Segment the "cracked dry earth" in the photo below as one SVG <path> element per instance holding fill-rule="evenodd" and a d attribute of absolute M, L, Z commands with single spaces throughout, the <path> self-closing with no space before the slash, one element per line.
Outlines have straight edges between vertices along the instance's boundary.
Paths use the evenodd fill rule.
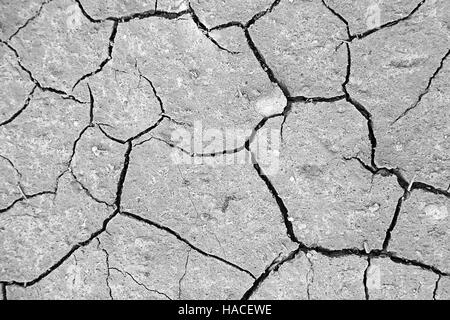
<path fill-rule="evenodd" d="M 52 0 L 0 1 L 0 298 L 11 299 L 450 299 L 450 190 L 450 106 L 450 2 L 446 0 L 408 0 L 380 1 L 381 26 L 367 29 L 365 13 L 372 0 L 338 0 L 194 0 L 190 2 L 175 0 Z M 190 131 L 195 121 L 201 121 L 204 129 L 242 128 L 251 131 L 235 148 L 207 154 L 187 152 L 194 164 L 175 164 L 170 157 L 177 147 L 170 135 L 181 128 Z M 262 128 L 282 129 L 278 173 L 267 176 L 252 147 Z M 201 161 L 224 154 L 249 155 L 254 163 L 213 166 Z M 277 111 L 255 109 L 261 99 L 277 91 L 283 107 Z"/>

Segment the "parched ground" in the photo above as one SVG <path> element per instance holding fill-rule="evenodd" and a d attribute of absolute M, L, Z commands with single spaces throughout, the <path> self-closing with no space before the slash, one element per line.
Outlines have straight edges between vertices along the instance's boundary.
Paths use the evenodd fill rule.
<path fill-rule="evenodd" d="M 0 7 L 0 298 L 6 299 L 450 299 L 450 2 L 446 0 L 275 0 L 125 0 L 1 0 Z M 233 145 L 221 143 L 209 150 L 211 137 L 197 143 L 201 150 L 185 149 L 174 137 L 183 133 L 223 132 L 234 128 Z M 280 142 L 270 151 L 278 166 L 271 166 L 260 156 L 257 142 L 267 139 L 267 132 L 277 133 L 269 139 Z M 374 5 L 380 7 L 380 24 L 373 25 Z"/>

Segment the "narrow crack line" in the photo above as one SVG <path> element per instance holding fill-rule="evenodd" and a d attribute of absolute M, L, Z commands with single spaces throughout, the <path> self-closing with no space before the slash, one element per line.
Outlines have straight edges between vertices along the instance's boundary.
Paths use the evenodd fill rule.
<path fill-rule="evenodd" d="M 215 26 L 207 29 L 209 33 L 210 32 L 213 31 L 226 29 L 232 27 L 236 27 L 240 28 L 245 31 L 246 30 L 251 28 L 256 22 L 267 14 L 271 13 L 278 5 L 281 1 L 282 0 L 275 0 L 268 8 L 255 14 L 245 23 L 243 23 L 239 21 L 231 21 L 221 24 Z"/>
<path fill-rule="evenodd" d="M 162 113 L 162 117 L 166 118 L 166 119 L 175 124 L 183 126 L 192 127 L 192 124 L 187 122 L 185 122 L 178 120 L 174 119 L 170 116 L 169 115 L 164 113 L 163 115 Z"/>
<path fill-rule="evenodd" d="M 103 134 L 104 136 L 113 141 L 120 144 L 126 144 L 126 141 L 118 138 L 116 138 L 109 134 L 104 130 L 102 126 L 109 126 L 109 125 L 98 123 L 96 123 L 96 124 L 99 129 Z"/>
<path fill-rule="evenodd" d="M 2 282 L 0 283 L 1 291 L 1 298 L 0 300 L 4 300 L 4 301 L 8 300 L 7 297 L 7 291 L 6 284 Z"/>
<path fill-rule="evenodd" d="M 281 198 L 273 184 L 268 177 L 264 173 L 257 160 L 253 152 L 251 151 L 249 146 L 246 146 L 246 148 L 250 153 L 253 166 L 259 177 L 263 180 L 265 184 L 272 196 L 275 200 L 281 213 L 283 219 L 287 234 L 291 241 L 295 243 L 300 243 L 298 239 L 295 234 L 292 223 L 289 216 L 288 210 L 282 198 Z"/>
<path fill-rule="evenodd" d="M 113 57 L 113 52 L 115 40 L 117 34 L 118 26 L 118 21 L 114 21 L 113 24 L 111 33 L 109 39 L 107 52 L 107 56 L 99 65 L 96 70 L 95 70 L 84 75 L 78 79 L 75 83 L 72 88 L 72 91 L 76 88 L 78 84 L 86 79 L 95 75 L 102 71 L 105 66 Z"/>
<path fill-rule="evenodd" d="M 267 75 L 270 81 L 275 84 L 278 85 L 283 92 L 286 97 L 289 97 L 290 95 L 286 87 L 277 79 L 272 70 L 268 65 L 265 59 L 258 49 L 252 38 L 250 33 L 248 29 L 244 29 L 244 34 L 246 38 L 249 47 L 253 53 L 253 54 L 259 63 L 261 67 Z"/>
<path fill-rule="evenodd" d="M 438 67 L 434 72 L 433 74 L 428 80 L 426 88 L 421 92 L 417 100 L 393 121 L 391 124 L 392 125 L 394 124 L 405 116 L 412 110 L 416 108 L 420 103 L 425 95 L 427 95 L 431 87 L 434 80 L 442 69 L 446 60 L 450 55 L 450 48 L 441 60 L 440 63 Z"/>
<path fill-rule="evenodd" d="M 260 19 L 267 14 L 271 13 L 278 5 L 281 1 L 282 0 L 275 0 L 269 7 L 262 11 L 257 13 L 245 24 L 245 29 L 249 28 L 254 24 Z"/>
<path fill-rule="evenodd" d="M 144 80 L 148 82 L 152 89 L 154 95 L 157 100 L 160 107 L 161 113 L 161 114 L 165 114 L 166 113 L 163 102 L 156 89 L 152 81 L 147 77 L 141 73 L 139 69 L 138 68 L 139 76 L 139 77 L 144 79 Z"/>
<path fill-rule="evenodd" d="M 17 111 L 8 119 L 0 123 L 0 127 L 8 124 L 15 120 L 22 112 L 26 110 L 29 105 L 31 101 L 35 91 L 37 87 L 35 84 L 32 89 L 28 95 L 22 107 Z"/>
<path fill-rule="evenodd" d="M 34 77 L 32 73 L 29 69 L 25 67 L 21 61 L 21 58 L 16 49 L 8 42 L 0 39 L 0 43 L 6 46 L 9 50 L 13 52 L 16 58 L 16 61 L 21 70 L 25 72 L 28 76 L 31 82 L 33 82 L 40 90 L 46 92 L 50 92 L 59 95 L 62 99 L 66 100 L 70 100 L 82 104 L 86 104 L 86 102 L 80 100 L 74 96 L 62 90 L 51 87 L 44 86 Z"/>
<path fill-rule="evenodd" d="M 0 154 L 0 158 L 1 158 L 7 162 L 8 162 L 8 163 L 13 169 L 16 173 L 17 176 L 19 180 L 22 179 L 22 175 L 21 173 L 14 164 L 9 158 Z"/>
<path fill-rule="evenodd" d="M 347 20 L 340 14 L 335 10 L 328 5 L 325 1 L 326 0 L 322 0 L 322 4 L 335 16 L 340 20 L 346 25 L 346 32 L 349 39 L 352 37 L 349 24 Z"/>
<path fill-rule="evenodd" d="M 23 198 L 27 199 L 26 192 L 24 187 L 22 184 L 22 174 L 10 159 L 0 154 L 0 158 L 6 161 L 12 167 L 16 174 L 17 182 L 17 187 L 19 190 Z"/>
<path fill-rule="evenodd" d="M 31 194 L 23 194 L 25 195 L 21 197 L 17 199 L 16 199 L 10 204 L 6 207 L 4 208 L 0 208 L 0 213 L 4 213 L 8 211 L 14 207 L 17 204 L 21 202 L 26 201 L 33 198 L 39 197 L 45 195 L 54 195 L 57 193 L 54 191 L 42 191 L 37 193 Z"/>
<path fill-rule="evenodd" d="M 74 0 L 78 5 L 78 6 L 84 17 L 90 21 L 92 23 L 101 23 L 105 21 L 101 19 L 96 19 L 89 15 L 85 9 L 84 8 L 80 0 Z"/>
<path fill-rule="evenodd" d="M 5 281 L 0 281 L 0 283 L 3 283 L 8 286 L 17 286 L 25 288 L 36 284 L 49 275 L 55 270 L 59 267 L 68 259 L 79 249 L 88 245 L 95 239 L 106 231 L 107 227 L 111 220 L 119 214 L 119 212 L 123 187 L 128 169 L 130 158 L 130 154 L 132 150 L 132 144 L 128 142 L 128 148 L 124 155 L 124 161 L 123 166 L 119 180 L 117 186 L 116 200 L 115 202 L 116 208 L 107 218 L 103 220 L 101 228 L 98 229 L 91 234 L 87 239 L 74 244 L 70 250 L 56 262 L 52 265 L 46 270 L 35 278 L 29 281 L 19 281 L 15 280 Z"/>
<path fill-rule="evenodd" d="M 374 167 L 365 163 L 358 157 L 344 157 L 343 160 L 357 160 L 361 165 L 363 167 L 374 175 L 380 174 L 385 177 L 390 176 L 394 176 L 397 178 L 397 182 L 401 188 L 409 193 L 415 190 L 419 190 L 435 194 L 444 196 L 450 199 L 450 190 L 446 190 L 438 188 L 423 182 L 418 181 L 410 182 L 406 179 L 398 168 L 377 167 L 377 166 Z M 411 188 L 408 190 L 406 189 Z"/>
<path fill-rule="evenodd" d="M 228 265 L 229 266 L 247 274 L 254 279 L 256 278 L 251 272 L 231 262 L 213 254 L 208 253 L 197 247 L 184 238 L 178 233 L 170 228 L 135 214 L 128 212 L 120 212 L 120 214 L 124 216 L 137 221 L 154 227 L 160 230 L 162 230 L 172 235 L 180 241 L 184 243 L 197 252 L 207 257 L 212 258 Z"/>
<path fill-rule="evenodd" d="M 246 28 L 245 25 L 240 22 L 236 21 L 231 21 L 223 24 L 217 25 L 213 27 L 208 29 L 209 32 L 214 31 L 226 29 L 231 27 L 235 27 L 240 28 L 244 30 Z"/>
<path fill-rule="evenodd" d="M 298 96 L 288 97 L 288 101 L 295 103 L 299 102 L 306 103 L 311 103 L 330 102 L 335 102 L 339 101 L 344 100 L 346 99 L 346 95 L 336 95 L 338 96 L 328 97 L 312 97 Z"/>
<path fill-rule="evenodd" d="M 154 9 L 156 12 L 158 9 L 158 0 L 155 0 L 155 4 Z"/>
<path fill-rule="evenodd" d="M 53 1 L 54 0 L 47 0 L 42 2 L 39 8 L 33 16 L 31 17 L 22 25 L 8 38 L 8 41 L 10 41 L 23 29 L 30 23 L 34 20 L 40 15 L 42 10 L 45 5 Z"/>
<path fill-rule="evenodd" d="M 81 130 L 78 136 L 75 140 L 72 146 L 72 150 L 71 155 L 68 161 L 67 169 L 59 176 L 61 177 L 67 170 L 71 170 L 71 166 L 76 153 L 76 149 L 79 142 L 82 138 L 85 133 L 88 129 L 93 127 L 93 125 L 92 124 L 88 124 Z"/>
<path fill-rule="evenodd" d="M 117 186 L 116 196 L 115 203 L 117 210 L 120 210 L 121 206 L 121 201 L 123 190 L 124 185 L 128 170 L 129 166 L 131 151 L 132 153 L 133 146 L 131 142 L 126 143 L 128 144 L 127 149 L 124 156 L 124 161 L 122 170 L 119 179 Z"/>
<path fill-rule="evenodd" d="M 398 200 L 396 208 L 393 217 L 389 226 L 385 234 L 385 238 L 382 245 L 382 249 L 383 251 L 387 251 L 392 235 L 392 233 L 395 228 L 397 224 L 398 220 L 401 210 L 403 202 L 404 201 L 406 200 L 407 191 L 405 189 L 405 192 Z"/>
<path fill-rule="evenodd" d="M 111 21 L 121 23 L 126 23 L 136 19 L 144 19 L 148 18 L 155 17 L 163 18 L 169 20 L 174 20 L 179 18 L 185 15 L 189 15 L 191 12 L 189 9 L 177 12 L 171 12 L 159 10 L 155 9 L 148 10 L 141 12 L 134 13 L 116 17 L 112 16 L 106 18 L 100 19 L 95 18 L 90 15 L 84 8 L 80 0 L 75 0 L 83 15 L 86 18 L 92 23 L 102 23 L 106 21 Z"/>
<path fill-rule="evenodd" d="M 108 202 L 100 199 L 94 196 L 88 188 L 83 184 L 72 170 L 70 170 L 70 173 L 75 181 L 81 188 L 89 198 L 90 198 L 94 201 L 100 204 L 106 205 L 107 207 L 114 208 L 114 204 Z"/>
<path fill-rule="evenodd" d="M 145 141 L 146 142 L 150 141 L 152 139 L 162 142 L 168 146 L 172 148 L 176 149 L 193 158 L 197 157 L 201 158 L 214 157 L 227 154 L 233 154 L 241 151 L 245 149 L 245 146 L 243 145 L 234 149 L 223 150 L 218 152 L 204 153 L 197 153 L 189 151 L 171 142 L 156 136 L 152 136 L 151 138 Z M 143 143 L 139 143 L 134 146 L 140 145 Z"/>
<path fill-rule="evenodd" d="M 349 37 L 349 39 L 345 40 L 350 42 L 356 39 L 362 39 L 380 30 L 381 30 L 394 26 L 403 21 L 405 21 L 411 18 L 423 5 L 426 1 L 427 0 L 422 0 L 409 14 L 401 18 L 385 23 L 382 25 L 378 27 L 370 29 L 364 32 L 355 34 Z"/>
<path fill-rule="evenodd" d="M 111 300 L 114 300 L 114 298 L 112 294 L 112 290 L 110 286 L 110 272 L 111 268 L 110 267 L 109 254 L 107 250 L 102 247 L 101 249 L 104 253 L 105 255 L 106 273 L 106 280 L 105 278 L 106 285 L 108 289 L 109 297 L 110 295 Z M 101 243 L 100 240 L 97 238 L 100 247 Z"/>
<path fill-rule="evenodd" d="M 307 273 L 306 274 L 306 281 L 307 285 L 306 290 L 308 300 L 311 300 L 311 285 L 313 284 L 314 280 L 314 266 L 312 261 L 310 257 L 306 254 L 305 255 L 305 256 L 308 261 L 310 267 Z"/>
<path fill-rule="evenodd" d="M 292 109 L 292 104 L 290 100 L 291 95 L 287 87 L 277 78 L 272 70 L 269 66 L 261 53 L 258 49 L 252 38 L 248 28 L 244 28 L 244 33 L 247 43 L 255 58 L 256 58 L 264 72 L 266 73 L 270 81 L 274 84 L 278 86 L 287 100 L 287 103 L 282 112 L 283 118 L 280 131 L 281 139 L 283 139 L 283 133 L 284 125 L 286 121 L 288 116 Z"/>
<path fill-rule="evenodd" d="M 438 277 L 435 283 L 435 286 L 433 292 L 433 300 L 437 300 L 437 292 L 439 287 L 439 283 L 442 277 L 441 275 L 438 275 Z"/>
<path fill-rule="evenodd" d="M 377 166 L 375 161 L 377 144 L 377 139 L 375 135 L 374 128 L 373 120 L 372 119 L 372 115 L 362 104 L 351 97 L 347 89 L 347 86 L 350 80 L 352 63 L 351 52 L 349 43 L 346 43 L 347 57 L 347 69 L 346 76 L 345 80 L 342 85 L 342 89 L 345 95 L 345 100 L 355 107 L 356 110 L 366 119 L 367 123 L 368 131 L 368 135 L 371 147 L 371 161 L 372 167 L 376 168 Z"/>
<path fill-rule="evenodd" d="M 150 292 L 156 293 L 165 297 L 169 300 L 173 300 L 172 298 L 165 293 L 157 290 L 148 288 L 145 284 L 138 281 L 132 274 L 127 271 L 123 271 L 119 269 L 115 268 L 111 268 L 114 270 L 116 270 L 122 273 L 127 275 L 138 285 Z"/>
<path fill-rule="evenodd" d="M 189 3 L 189 8 L 193 22 L 195 23 L 197 27 L 207 39 L 211 41 L 215 46 L 221 50 L 225 51 L 228 53 L 235 55 L 241 53 L 237 51 L 232 51 L 222 46 L 211 36 L 208 28 L 201 22 L 199 18 L 196 14 L 194 10 Z"/>
<path fill-rule="evenodd" d="M 178 298 L 180 301 L 181 297 L 182 287 L 182 282 L 185 277 L 187 273 L 189 260 L 191 250 L 193 249 L 189 247 L 187 254 L 187 255 L 184 267 L 184 272 L 182 276 L 179 280 L 178 282 L 179 286 L 178 291 Z"/>
<path fill-rule="evenodd" d="M 64 263 L 68 259 L 79 249 L 88 245 L 96 238 L 106 230 L 106 227 L 111 220 L 118 214 L 118 210 L 115 210 L 112 214 L 103 221 L 102 227 L 90 235 L 86 240 L 79 242 L 72 246 L 72 248 L 62 257 L 58 261 L 52 265 L 46 270 L 35 278 L 29 281 L 18 281 L 14 280 L 8 281 L 2 281 L 8 286 L 17 286 L 25 288 L 32 286 L 36 284 L 45 278 Z"/>
<path fill-rule="evenodd" d="M 164 119 L 169 119 L 171 118 L 165 115 L 161 115 L 155 123 L 154 123 L 149 127 L 138 133 L 134 136 L 131 137 L 126 140 L 123 140 L 115 137 L 109 134 L 104 130 L 102 126 L 109 126 L 109 125 L 97 123 L 97 125 L 100 130 L 103 134 L 105 136 L 109 139 L 120 144 L 126 144 L 131 143 L 135 140 L 150 132 L 156 128 L 161 124 Z"/>
<path fill-rule="evenodd" d="M 368 271 L 371 265 L 371 259 L 370 255 L 368 255 L 367 260 L 367 266 L 365 270 L 364 269 L 363 279 L 363 283 L 365 295 L 365 300 L 370 300 L 369 289 L 367 284 L 368 278 Z"/>
<path fill-rule="evenodd" d="M 92 127 L 94 124 L 94 112 L 95 102 L 93 94 L 91 89 L 88 83 L 87 84 L 87 85 L 89 93 L 90 101 L 89 118 L 89 123 Z"/>
<path fill-rule="evenodd" d="M 125 143 L 129 143 L 152 131 L 154 129 L 159 126 L 159 125 L 165 118 L 164 116 L 160 116 L 160 118 L 153 124 L 149 127 L 132 137 L 127 139 L 125 142 Z"/>
<path fill-rule="evenodd" d="M 372 167 L 372 166 L 365 163 L 362 159 L 357 156 L 352 156 L 354 157 L 343 157 L 343 160 L 347 161 L 356 160 L 365 170 L 369 171 L 372 175 L 376 175 L 377 173 L 377 169 Z M 389 175 L 391 175 L 390 173 Z"/>
<path fill-rule="evenodd" d="M 387 254 L 385 255 L 379 255 L 381 256 L 385 256 L 390 258 L 393 262 L 404 265 L 415 266 L 420 268 L 424 270 L 430 271 L 438 275 L 445 276 L 450 276 L 450 273 L 446 272 L 443 271 L 432 265 L 429 265 L 420 261 L 407 258 L 405 258 L 397 256 L 395 252 L 387 252 Z"/>
<path fill-rule="evenodd" d="M 294 259 L 300 251 L 302 251 L 300 246 L 291 252 L 286 256 L 282 258 L 280 253 L 269 265 L 261 274 L 258 278 L 256 278 L 252 285 L 242 296 L 241 300 L 245 301 L 248 300 L 255 294 L 262 284 L 269 276 L 273 272 L 277 272 L 281 266 L 285 263 Z"/>

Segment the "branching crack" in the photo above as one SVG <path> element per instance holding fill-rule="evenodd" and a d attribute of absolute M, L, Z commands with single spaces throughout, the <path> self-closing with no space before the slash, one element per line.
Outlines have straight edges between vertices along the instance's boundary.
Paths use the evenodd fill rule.
<path fill-rule="evenodd" d="M 432 76 L 429 79 L 426 87 L 420 94 L 417 100 L 392 122 L 391 125 L 395 124 L 398 121 L 405 116 L 412 110 L 416 108 L 419 105 L 423 98 L 429 91 L 434 80 L 442 69 L 444 65 L 445 61 L 450 55 L 450 49 L 449 49 L 443 58 L 442 58 L 438 67 L 434 72 Z"/>
<path fill-rule="evenodd" d="M 33 76 L 32 72 L 28 69 L 22 64 L 21 59 L 16 49 L 8 42 L 0 39 L 0 43 L 6 46 L 7 48 L 13 52 L 16 58 L 17 63 L 21 70 L 25 72 L 28 76 L 29 78 L 35 85 L 37 87 L 44 92 L 48 92 L 53 93 L 59 95 L 62 99 L 69 100 L 82 104 L 86 104 L 87 103 L 80 100 L 74 96 L 62 90 L 51 87 L 44 86 Z"/>
<path fill-rule="evenodd" d="M 282 258 L 280 253 L 269 265 L 259 277 L 255 279 L 254 283 L 252 285 L 244 294 L 240 300 L 249 300 L 256 292 L 264 281 L 267 279 L 272 272 L 277 272 L 281 266 L 285 263 L 294 259 L 301 250 L 299 246 L 298 248 L 288 254 L 288 255 Z"/>
<path fill-rule="evenodd" d="M 35 85 L 30 92 L 27 97 L 25 101 L 23 106 L 17 111 L 8 119 L 0 123 L 0 127 L 8 124 L 15 120 L 29 105 L 31 101 L 37 86 Z"/>
<path fill-rule="evenodd" d="M 182 282 L 185 277 L 187 273 L 189 260 L 191 250 L 193 249 L 189 248 L 186 257 L 186 259 L 184 267 L 184 272 L 180 279 L 179 280 L 178 284 L 179 284 L 178 293 L 178 297 L 179 301 L 181 299 L 182 291 Z"/>
<path fill-rule="evenodd" d="M 95 75 L 103 70 L 104 66 L 112 59 L 113 50 L 114 48 L 115 38 L 117 34 L 118 26 L 118 21 L 114 21 L 113 24 L 111 33 L 109 39 L 108 47 L 107 52 L 107 56 L 99 65 L 96 70 L 84 75 L 79 79 L 76 81 L 72 88 L 72 91 L 76 88 L 79 83 L 88 78 Z"/>
<path fill-rule="evenodd" d="M 348 21 L 340 14 L 335 10 L 328 5 L 324 0 L 322 2 L 328 10 L 346 25 L 347 34 L 348 38 L 342 42 L 349 43 L 356 39 L 362 39 L 378 31 L 395 26 L 396 25 L 411 18 L 423 5 L 427 1 L 423 0 L 407 15 L 398 19 L 390 21 L 379 26 L 365 31 L 361 33 L 351 34 Z"/>
<path fill-rule="evenodd" d="M 115 203 L 117 209 L 104 220 L 103 220 L 101 228 L 92 233 L 87 239 L 79 242 L 72 246 L 72 248 L 63 256 L 46 270 L 35 278 L 29 281 L 18 281 L 14 280 L 6 281 L 0 281 L 0 283 L 3 283 L 8 286 L 17 286 L 25 288 L 36 284 L 49 275 L 55 270 L 59 267 L 68 259 L 79 249 L 87 246 L 95 239 L 100 235 L 106 231 L 108 225 L 113 218 L 119 214 L 120 207 L 123 188 L 128 169 L 130 158 L 130 154 L 132 150 L 132 144 L 128 142 L 128 147 L 124 155 L 124 163 L 117 186 L 116 198 Z"/>
<path fill-rule="evenodd" d="M 110 265 L 109 254 L 107 250 L 103 248 L 101 248 L 101 242 L 99 238 L 97 238 L 98 244 L 97 248 L 102 250 L 102 251 L 105 255 L 106 273 L 106 280 L 105 278 L 106 285 L 108 289 L 108 293 L 110 297 L 111 300 L 114 300 L 113 293 L 112 295 L 112 290 L 110 284 L 110 273 L 111 269 Z"/>
<path fill-rule="evenodd" d="M 219 261 L 225 264 L 247 274 L 255 280 L 255 276 L 249 271 L 231 262 L 213 254 L 208 253 L 197 247 L 184 238 L 178 233 L 170 228 L 148 219 L 132 213 L 126 212 L 121 212 L 121 215 L 140 222 L 154 227 L 158 229 L 166 232 L 172 235 L 180 241 L 184 243 L 192 249 L 197 252 L 205 256 Z"/>
<path fill-rule="evenodd" d="M 31 17 L 22 25 L 8 38 L 8 41 L 12 40 L 13 36 L 14 37 L 23 29 L 30 23 L 34 20 L 40 15 L 42 10 L 44 7 L 44 6 L 53 1 L 54 0 L 45 0 L 47 1 L 43 1 L 35 14 Z"/>

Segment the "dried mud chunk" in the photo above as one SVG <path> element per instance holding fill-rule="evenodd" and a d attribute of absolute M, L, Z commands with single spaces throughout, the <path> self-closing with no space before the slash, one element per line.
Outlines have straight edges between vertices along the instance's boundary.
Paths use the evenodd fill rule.
<path fill-rule="evenodd" d="M 30 281 L 44 272 L 68 252 L 75 244 L 88 238 L 95 231 L 101 227 L 103 219 L 108 215 L 108 210 L 105 205 L 96 203 L 88 197 L 75 181 L 67 174 L 62 177 L 57 195 L 45 195 L 24 201 L 15 205 L 7 214 L 2 214 L 0 220 L 0 254 L 2 258 L 0 265 L 0 278 L 5 280 Z"/>
<path fill-rule="evenodd" d="M 435 293 L 435 299 L 438 300 L 446 300 L 450 299 L 450 279 L 447 277 L 441 277 L 438 282 L 437 285 L 437 287 Z"/>
<path fill-rule="evenodd" d="M 340 39 L 345 39 L 345 28 L 341 22 L 327 10 L 320 1 L 296 1 L 291 3 L 287 1 L 283 1 L 277 6 L 276 11 L 263 17 L 250 29 L 250 33 L 258 49 L 275 75 L 289 90 L 291 95 L 316 96 L 333 96 L 342 94 L 342 84 L 345 78 L 346 60 L 345 50 L 336 50 Z"/>
<path fill-rule="evenodd" d="M 40 299 L 55 300 L 95 300 L 99 299 L 104 300 L 110 298 L 105 277 L 107 271 L 107 267 L 105 259 L 105 254 L 98 246 L 98 242 L 94 239 L 88 246 L 79 249 L 60 266 L 49 275 L 31 287 L 23 288 L 15 286 L 8 287 L 8 300 L 36 300 Z"/>
<path fill-rule="evenodd" d="M 11 41 L 12 46 L 16 48 L 24 66 L 30 70 L 35 78 L 45 87 L 50 87 L 69 92 L 76 81 L 84 75 L 97 69 L 102 60 L 107 57 L 107 49 L 112 26 L 112 22 L 97 24 L 90 23 L 83 15 L 75 2 L 66 0 L 52 2 L 43 7 L 41 14 L 27 25 L 20 34 Z"/>
<path fill-rule="evenodd" d="M 89 121 L 89 106 L 62 99 L 58 95 L 37 92 L 31 101 L 26 111 L 12 122 L 0 128 L 0 154 L 10 159 L 22 175 L 21 183 L 26 194 L 31 194 L 47 190 L 53 190 L 56 185 L 57 178 L 66 168 L 71 155 L 74 142 L 83 128 Z"/>
<path fill-rule="evenodd" d="M 281 216 L 275 201 L 250 164 L 225 164 L 225 159 L 216 157 L 213 163 L 178 163 L 172 158 L 175 151 L 160 141 L 152 140 L 135 148 L 132 154 L 122 200 L 124 210 L 141 215 L 171 228 L 210 253 L 223 257 L 249 270 L 256 275 L 262 272 L 262 268 L 277 254 L 292 246 L 285 232 Z M 241 151 L 240 156 L 246 156 Z"/>
<path fill-rule="evenodd" d="M 261 118 L 255 111 L 252 104 L 259 96 L 272 89 L 272 84 L 264 72 L 248 47 L 242 46 L 245 50 L 238 54 L 232 54 L 220 49 L 204 36 L 192 20 L 183 20 L 169 21 L 162 19 L 147 19 L 131 22 L 119 27 L 121 32 L 116 37 L 114 56 L 116 64 L 127 70 L 134 70 L 136 63 L 142 74 L 152 81 L 164 104 L 166 112 L 175 119 L 192 124 L 196 121 L 202 121 L 204 128 L 216 128 L 237 127 L 241 129 L 252 129 Z M 159 34 L 152 41 L 148 41 L 149 34 Z M 245 44 L 245 39 L 241 37 L 238 41 Z"/>
<path fill-rule="evenodd" d="M 376 132 L 378 139 L 377 160 L 380 165 L 390 167 L 400 167 L 407 179 L 424 182 L 445 190 L 449 187 L 450 175 L 449 165 L 450 161 L 450 125 L 450 110 L 448 106 L 450 102 L 450 86 L 448 80 L 450 76 L 450 59 L 448 59 L 439 73 L 435 78 L 430 89 L 423 97 L 420 103 L 397 122 L 388 126 L 379 126 Z"/>
<path fill-rule="evenodd" d="M 0 153 L 0 212 L 3 208 L 7 208 L 14 200 L 22 197 L 22 194 L 20 190 L 20 176 L 14 168 L 12 163 L 8 159 L 4 157 Z"/>
<path fill-rule="evenodd" d="M 344 160 L 356 156 L 367 162 L 370 147 L 368 143 L 366 122 L 351 105 L 344 102 L 338 103 L 295 104 L 284 125 L 283 140 L 280 150 L 280 171 L 269 178 L 285 204 L 295 233 L 299 240 L 310 245 L 317 244 L 336 249 L 349 247 L 362 248 L 364 241 L 371 248 L 380 248 L 398 200 L 404 192 L 398 186 L 395 178 L 374 177 L 355 160 Z"/>
<path fill-rule="evenodd" d="M 369 298 L 372 300 L 380 299 L 387 300 L 411 299 L 426 300 L 432 299 L 436 280 L 438 276 L 431 272 L 412 266 L 397 264 L 386 258 L 377 258 L 371 260 L 371 264 L 370 269 L 372 269 L 368 278 L 368 288 Z"/>
<path fill-rule="evenodd" d="M 426 89 L 428 82 L 439 66 L 450 45 L 450 38 L 447 30 L 436 26 L 435 21 L 426 19 L 421 21 L 418 17 L 414 17 L 406 22 L 377 32 L 362 40 L 352 42 L 351 47 L 352 60 L 350 81 L 347 87 L 351 96 L 362 104 L 372 113 L 375 124 L 375 133 L 377 137 L 383 137 L 383 132 L 379 129 L 389 126 L 408 108 L 415 104 L 422 92 Z"/>
<path fill-rule="evenodd" d="M 1 126 L 13 120 L 13 116 L 22 109 L 26 102 L 29 95 L 32 91 L 34 84 L 29 79 L 27 74 L 21 70 L 12 51 L 3 44 L 0 44 L 0 79 L 2 83 L 0 90 L 0 126 Z"/>
<path fill-rule="evenodd" d="M 117 185 L 123 166 L 123 156 L 127 146 L 115 142 L 104 136 L 98 128 L 91 128 L 86 131 L 78 142 L 72 162 L 72 170 L 78 181 L 82 183 L 96 198 L 109 203 L 113 203 L 116 197 Z"/>
<path fill-rule="evenodd" d="M 417 16 L 429 18 L 433 17 L 433 13 L 428 12 L 433 9 L 433 3 L 439 2 L 444 3 L 445 1 L 435 1 L 437 0 L 428 1 L 414 0 L 416 1 L 406 0 L 384 1 L 362 0 L 324 0 L 328 5 L 341 15 L 348 21 L 350 28 L 351 34 L 358 34 L 378 27 L 392 21 L 406 17 L 416 8 L 420 8 L 411 16 L 413 17 Z M 403 23 L 407 22 L 399 22 Z"/>
<path fill-rule="evenodd" d="M 23 0 L 19 1 L 13 0 L 5 0 L 0 3 L 0 38 L 5 40 L 9 38 L 14 34 L 30 19 L 34 16 L 36 16 L 43 1 L 39 0 Z"/>
<path fill-rule="evenodd" d="M 136 68 L 128 69 L 124 68 L 113 59 L 101 72 L 92 77 L 87 80 L 95 100 L 95 105 L 94 122 L 108 125 L 103 128 L 109 134 L 119 139 L 126 140 L 134 136 L 154 124 L 158 119 L 162 111 L 149 81 L 140 75 Z M 84 93 L 86 102 L 89 99 L 88 92 L 81 83 L 79 87 L 80 94 Z"/>
<path fill-rule="evenodd" d="M 450 236 L 449 232 L 450 218 L 448 215 L 450 207 L 450 200 L 446 197 L 424 192 L 420 190 L 415 190 L 407 201 L 403 203 L 396 227 L 392 234 L 390 250 L 398 253 L 398 255 L 434 266 L 444 272 L 449 272 L 450 252 L 448 245 Z"/>
<path fill-rule="evenodd" d="M 334 258 L 329 258 L 321 255 L 313 251 L 306 254 L 300 253 L 292 260 L 285 263 L 277 270 L 272 272 L 252 297 L 254 299 L 287 299 L 291 300 L 348 299 L 364 299 L 364 290 L 362 281 L 366 263 L 363 259 L 356 257 Z"/>
<path fill-rule="evenodd" d="M 310 279 L 310 265 L 306 257 L 303 253 L 299 253 L 293 260 L 287 262 L 280 266 L 278 270 L 272 272 L 260 286 L 251 297 L 252 300 L 307 300 L 308 298 L 307 292 L 308 288 L 308 283 Z"/>
<path fill-rule="evenodd" d="M 236 0 L 214 1 L 208 0 L 210 1 L 192 1 L 191 5 L 202 22 L 211 27 L 232 21 L 238 21 L 244 24 L 254 16 L 262 12 L 271 7 L 273 0 Z"/>
<path fill-rule="evenodd" d="M 114 298 L 125 298 L 144 299 L 152 298 L 161 299 L 218 299 L 237 298 L 254 281 L 250 276 L 223 263 L 200 254 L 170 234 L 151 226 L 125 218 L 118 217 L 110 225 L 108 229 L 112 236 L 103 235 L 101 239 L 102 246 L 109 254 L 109 262 L 112 269 L 110 285 Z M 199 283 L 204 283 L 199 289 Z"/>

